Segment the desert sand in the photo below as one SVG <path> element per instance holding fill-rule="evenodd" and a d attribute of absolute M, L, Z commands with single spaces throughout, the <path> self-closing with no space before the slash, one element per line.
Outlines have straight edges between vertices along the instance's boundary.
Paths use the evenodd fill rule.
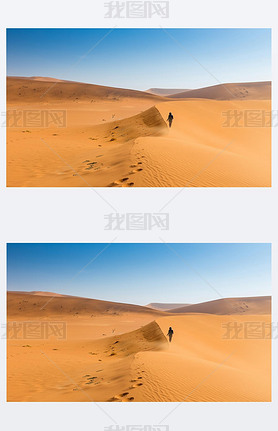
<path fill-rule="evenodd" d="M 167 94 L 172 98 L 200 98 L 204 99 L 225 100 L 271 100 L 271 84 L 268 80 L 264 82 L 260 82 L 252 83 L 252 82 L 237 84 L 239 83 L 229 83 L 212 86 L 194 90 L 183 90 L 179 93 L 175 92 L 171 94 Z"/>
<path fill-rule="evenodd" d="M 229 298 L 224 305 L 222 300 L 203 304 L 203 309 L 187 313 L 155 310 L 148 307 L 39 292 L 21 293 L 8 291 L 8 322 L 16 322 L 17 327 L 25 322 L 38 322 L 40 326 L 55 322 L 66 322 L 66 338 L 58 339 L 55 333 L 48 337 L 37 339 L 18 337 L 8 339 L 7 362 L 8 382 L 7 401 L 75 401 L 79 402 L 98 401 L 125 402 L 158 401 L 271 401 L 271 341 L 268 337 L 224 338 L 224 324 L 245 325 L 253 321 L 260 327 L 271 323 L 270 298 Z M 166 337 L 169 325 L 173 327 L 174 335 L 171 345 Z M 242 308 L 242 303 L 248 306 L 248 313 Z M 236 314 L 228 315 L 232 307 Z"/>
<path fill-rule="evenodd" d="M 13 187 L 239 187 L 267 187 L 271 185 L 271 127 L 247 126 L 233 127 L 224 127 L 226 119 L 225 113 L 237 111 L 240 115 L 255 110 L 261 119 L 263 112 L 271 112 L 271 87 L 269 82 L 237 84 L 228 84 L 196 90 L 190 90 L 168 95 L 168 90 L 152 89 L 145 92 L 37 77 L 29 78 L 9 77 L 7 87 L 7 103 L 10 125 L 7 129 L 7 185 Z M 20 120 L 27 112 L 58 111 L 66 112 L 66 127 L 57 127 L 57 123 L 51 122 L 47 127 L 33 126 Z M 170 110 L 174 116 L 172 128 L 168 128 L 167 117 Z M 14 112 L 20 115 L 16 128 L 12 126 Z M 155 90 L 157 94 L 151 94 L 150 90 Z"/>

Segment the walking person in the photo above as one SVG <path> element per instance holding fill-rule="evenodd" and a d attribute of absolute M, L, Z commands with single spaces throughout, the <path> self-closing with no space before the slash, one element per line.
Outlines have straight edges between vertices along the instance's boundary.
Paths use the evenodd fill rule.
<path fill-rule="evenodd" d="M 172 122 L 174 118 L 171 112 L 170 111 L 167 119 L 167 120 L 169 123 L 169 128 L 171 128 Z"/>
<path fill-rule="evenodd" d="M 169 329 L 167 335 L 169 338 L 169 342 L 171 342 L 174 331 L 173 331 L 172 327 L 169 327 Z"/>

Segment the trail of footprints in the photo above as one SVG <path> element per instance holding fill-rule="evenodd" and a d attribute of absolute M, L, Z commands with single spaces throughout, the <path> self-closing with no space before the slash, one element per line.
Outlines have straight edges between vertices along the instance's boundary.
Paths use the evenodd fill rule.
<path fill-rule="evenodd" d="M 132 393 L 128 392 L 138 387 L 143 386 L 143 382 L 141 380 L 144 378 L 141 376 L 136 377 L 138 378 L 132 379 L 130 381 L 131 385 L 128 389 L 128 390 L 119 394 L 114 396 L 108 400 L 106 401 L 115 402 L 130 402 L 134 401 L 134 396 L 133 398 Z"/>
<path fill-rule="evenodd" d="M 133 187 L 135 182 L 129 181 L 130 180 L 129 176 L 127 176 L 115 181 L 111 184 L 108 186 L 113 187 Z M 136 154 L 138 162 L 129 166 L 129 167 L 133 169 L 128 173 L 128 175 L 132 175 L 139 172 L 143 171 L 143 166 L 142 168 L 143 163 L 141 160 L 142 158 L 143 160 L 145 156 L 140 156 L 139 153 Z"/>
<path fill-rule="evenodd" d="M 142 168 L 143 163 L 142 159 L 143 160 L 145 156 L 141 156 L 138 152 L 136 155 L 138 162 L 129 166 L 131 169 L 126 176 L 118 180 L 112 181 L 114 182 L 108 185 L 111 187 L 133 187 L 135 182 L 131 181 L 131 180 L 129 176 L 139 172 L 143 171 L 143 166 Z M 87 159 L 82 162 L 82 170 L 88 171 L 92 170 L 96 171 L 104 168 L 104 164 L 97 161 L 91 161 Z M 97 158 L 100 158 L 104 156 L 102 154 L 94 156 Z M 78 176 L 79 174 L 74 172 L 73 176 Z"/>

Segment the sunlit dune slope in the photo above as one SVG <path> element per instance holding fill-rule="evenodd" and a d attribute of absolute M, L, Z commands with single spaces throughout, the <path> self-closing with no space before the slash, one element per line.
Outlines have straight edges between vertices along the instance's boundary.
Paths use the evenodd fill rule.
<path fill-rule="evenodd" d="M 260 100 L 271 100 L 271 81 L 264 81 L 262 82 L 232 83 L 221 84 L 213 86 L 192 90 L 187 90 L 183 92 L 176 94 L 169 95 L 168 97 L 173 98 L 199 98 L 219 100 L 235 100 L 239 99 Z"/>
<path fill-rule="evenodd" d="M 176 308 L 168 311 L 175 313 L 198 313 L 221 314 L 225 314 L 229 315 L 234 314 L 249 314 L 253 315 L 270 314 L 271 312 L 271 296 L 263 296 L 261 297 L 229 298 L 225 298 L 217 300 L 195 304 L 189 305 L 185 307 Z"/>

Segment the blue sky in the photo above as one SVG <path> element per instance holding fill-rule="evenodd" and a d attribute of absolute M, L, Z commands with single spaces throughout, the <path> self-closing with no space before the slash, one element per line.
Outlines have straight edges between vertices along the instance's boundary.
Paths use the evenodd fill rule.
<path fill-rule="evenodd" d="M 8 244 L 8 290 L 31 291 L 48 291 L 91 298 L 144 305 L 150 302 L 175 302 L 196 303 L 226 297 L 271 295 L 271 244 L 110 244 Z"/>
<path fill-rule="evenodd" d="M 115 29 L 111 31 L 107 29 L 7 29 L 7 74 L 13 76 L 48 76 L 56 78 L 110 86 L 145 90 L 152 87 L 173 88 L 196 88 L 229 82 L 239 82 L 271 80 L 271 31 L 266 29 Z"/>

